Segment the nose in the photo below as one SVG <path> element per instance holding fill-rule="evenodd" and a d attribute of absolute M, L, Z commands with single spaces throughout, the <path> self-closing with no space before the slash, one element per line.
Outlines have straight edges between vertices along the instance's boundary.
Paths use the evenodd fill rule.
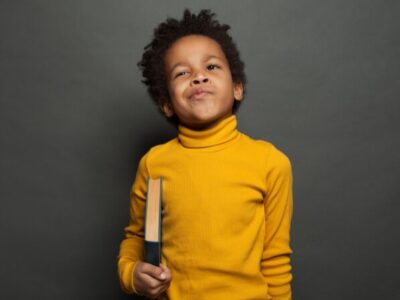
<path fill-rule="evenodd" d="M 208 77 L 201 73 L 197 73 L 194 77 L 191 82 L 194 85 L 198 85 L 202 83 L 207 83 L 209 81 Z"/>

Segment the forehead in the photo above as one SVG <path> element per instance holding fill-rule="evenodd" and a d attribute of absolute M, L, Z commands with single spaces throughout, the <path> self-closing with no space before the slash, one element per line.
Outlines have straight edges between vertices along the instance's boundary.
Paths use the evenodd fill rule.
<path fill-rule="evenodd" d="M 214 56 L 221 59 L 226 60 L 224 53 L 218 42 L 206 36 L 200 35 L 190 35 L 181 38 L 174 42 L 171 46 L 167 51 L 165 55 L 165 61 L 166 67 L 171 66 L 177 63 L 188 61 L 192 59 Z"/>

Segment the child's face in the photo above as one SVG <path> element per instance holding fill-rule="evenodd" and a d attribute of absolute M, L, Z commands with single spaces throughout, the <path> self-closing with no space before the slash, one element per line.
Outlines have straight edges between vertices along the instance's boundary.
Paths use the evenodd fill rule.
<path fill-rule="evenodd" d="M 165 57 L 165 68 L 167 79 L 167 83 L 170 99 L 170 103 L 163 104 L 162 109 L 167 116 L 171 116 L 175 113 L 182 124 L 190 128 L 197 129 L 204 129 L 209 128 L 228 116 L 232 115 L 232 108 L 235 100 L 240 101 L 243 96 L 243 87 L 241 83 L 235 84 L 233 83 L 228 61 L 218 43 L 212 39 L 208 37 L 200 35 L 190 35 L 179 39 L 167 50 Z"/>

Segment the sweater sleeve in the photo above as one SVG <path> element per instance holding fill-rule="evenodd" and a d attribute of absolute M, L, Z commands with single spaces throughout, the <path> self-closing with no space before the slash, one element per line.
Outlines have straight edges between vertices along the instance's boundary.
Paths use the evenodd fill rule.
<path fill-rule="evenodd" d="M 130 192 L 130 216 L 129 225 L 124 229 L 125 237 L 120 246 L 120 250 L 117 259 L 119 280 L 122 290 L 129 294 L 137 293 L 134 287 L 134 280 L 133 273 L 138 262 L 143 260 L 144 227 L 144 215 L 146 191 L 148 173 L 146 163 L 148 153 L 141 158 L 136 174 L 135 180 Z"/>
<path fill-rule="evenodd" d="M 266 181 L 267 191 L 264 201 L 265 215 L 265 231 L 264 248 L 261 263 L 261 270 L 269 289 L 269 293 L 273 300 L 291 300 L 291 286 L 290 284 L 292 279 L 290 257 L 292 251 L 290 247 L 290 230 L 293 206 L 292 181 L 292 173 L 290 161 L 283 153 L 271 145 L 267 160 L 267 168 L 268 168 Z"/>

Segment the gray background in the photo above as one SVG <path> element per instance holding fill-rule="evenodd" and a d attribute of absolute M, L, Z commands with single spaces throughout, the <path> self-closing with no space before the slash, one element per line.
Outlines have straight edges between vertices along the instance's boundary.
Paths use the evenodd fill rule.
<path fill-rule="evenodd" d="M 0 5 L 0 126 L 1 150 L 0 269 L 0 299 L 129 299 L 120 290 L 116 270 L 116 256 L 128 221 L 129 191 L 133 182 L 138 160 L 151 146 L 172 139 L 177 132 L 160 115 L 146 93 L 136 64 L 156 25 L 168 16 L 180 18 L 185 6 L 197 12 L 201 8 L 211 8 L 217 13 L 220 21 L 232 25 L 231 33 L 241 52 L 249 82 L 245 101 L 238 115 L 239 129 L 252 137 L 269 140 L 289 156 L 293 164 L 295 205 L 292 234 L 294 299 L 400 299 L 399 181 L 400 169 L 399 139 L 400 53 L 400 1 L 201 1 L 49 1 L 1 1 Z"/>

